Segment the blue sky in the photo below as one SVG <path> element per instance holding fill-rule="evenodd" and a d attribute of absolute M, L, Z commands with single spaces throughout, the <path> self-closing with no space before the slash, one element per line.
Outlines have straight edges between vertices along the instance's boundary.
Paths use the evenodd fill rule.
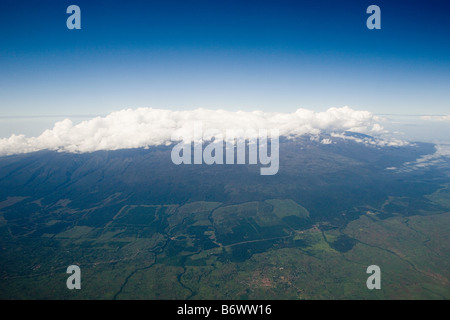
<path fill-rule="evenodd" d="M 37 1 L 3 0 L 0 13 L 0 116 L 98 115 L 126 108 L 148 107 L 182 110 L 200 107 L 233 110 L 255 110 L 292 112 L 300 107 L 320 111 L 344 105 L 381 114 L 450 114 L 450 3 L 446 1 L 377 1 L 322 1 L 242 1 L 227 0 L 191 1 L 119 1 L 43 0 Z M 76 3 L 81 9 L 81 30 L 68 30 L 66 26 L 66 7 Z M 376 3 L 381 9 L 381 30 L 366 29 L 367 7 Z"/>

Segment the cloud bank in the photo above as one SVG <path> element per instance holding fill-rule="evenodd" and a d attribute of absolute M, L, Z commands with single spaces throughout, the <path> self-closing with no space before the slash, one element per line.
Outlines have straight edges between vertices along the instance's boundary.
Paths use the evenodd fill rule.
<path fill-rule="evenodd" d="M 199 109 L 184 111 L 177 111 L 148 108 L 128 109 L 114 112 L 104 117 L 97 117 L 74 125 L 70 118 L 56 123 L 52 129 L 45 130 L 42 134 L 36 137 L 27 137 L 23 135 L 12 135 L 8 138 L 0 139 L 0 155 L 8 155 L 33 152 L 46 149 L 51 150 L 78 153 L 92 152 L 102 150 L 113 150 L 133 148 L 142 148 L 171 144 L 171 137 L 174 132 L 190 131 L 196 123 L 201 122 L 204 130 L 215 129 L 224 132 L 228 130 L 267 129 L 278 129 L 282 136 L 293 137 L 309 134 L 317 135 L 323 132 L 334 132 L 351 131 L 361 133 L 374 134 L 384 132 L 378 117 L 367 111 L 354 110 L 348 107 L 331 108 L 323 112 L 316 112 L 302 108 L 290 113 L 252 111 L 254 112 Z"/>
<path fill-rule="evenodd" d="M 435 121 L 450 121 L 450 115 L 432 116 L 426 115 L 428 116 L 422 116 L 421 118 L 422 120 Z"/>

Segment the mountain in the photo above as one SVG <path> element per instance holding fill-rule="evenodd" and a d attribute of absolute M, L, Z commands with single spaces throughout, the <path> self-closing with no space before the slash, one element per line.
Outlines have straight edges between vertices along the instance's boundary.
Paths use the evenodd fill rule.
<path fill-rule="evenodd" d="M 400 146 L 379 145 L 374 137 L 346 132 L 342 136 L 322 135 L 280 140 L 279 172 L 271 176 L 260 176 L 260 165 L 174 164 L 171 160 L 172 146 L 167 146 L 76 154 L 63 152 L 43 151 L 0 158 L 0 298 L 63 299 L 77 298 L 108 299 L 144 298 L 149 299 L 309 299 L 450 298 L 448 287 L 450 184 L 448 170 L 444 167 L 427 166 L 418 170 L 397 170 L 435 152 L 434 144 L 417 143 Z M 374 264 L 380 266 L 383 277 L 383 290 L 368 290 L 366 268 Z M 67 266 L 76 264 L 82 271 L 82 290 L 70 290 L 66 288 Z"/>

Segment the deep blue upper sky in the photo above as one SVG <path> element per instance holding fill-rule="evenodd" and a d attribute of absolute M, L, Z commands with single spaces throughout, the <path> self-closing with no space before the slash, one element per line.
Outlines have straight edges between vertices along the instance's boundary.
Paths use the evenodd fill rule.
<path fill-rule="evenodd" d="M 20 115 L 101 114 L 124 108 L 150 107 L 175 109 L 212 108 L 277 111 L 292 111 L 300 107 L 317 110 L 344 105 L 377 113 L 420 114 L 450 114 L 450 1 L 363 0 L 353 1 L 322 0 L 308 1 L 260 1 L 210 0 L 154 1 L 2 0 L 0 7 L 0 116 Z M 66 26 L 66 7 L 76 3 L 81 9 L 81 30 L 68 30 Z M 381 9 L 381 30 L 366 29 L 367 7 L 376 3 Z"/>

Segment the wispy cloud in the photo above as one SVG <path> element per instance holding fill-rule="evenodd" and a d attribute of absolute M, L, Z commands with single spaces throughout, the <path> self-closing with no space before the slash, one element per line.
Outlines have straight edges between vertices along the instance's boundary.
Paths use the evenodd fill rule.
<path fill-rule="evenodd" d="M 450 123 L 450 115 L 424 115 L 426 116 L 421 116 L 422 121 L 423 120 L 434 121 L 449 121 Z"/>
<path fill-rule="evenodd" d="M 372 137 L 357 137 L 339 132 L 334 132 L 330 134 L 333 138 L 337 138 L 346 140 L 350 140 L 367 145 L 383 147 L 399 147 L 411 145 L 411 143 L 407 141 L 396 138 L 391 137 L 387 138 L 386 137 L 382 138 Z M 328 141 L 330 139 L 323 139 Z"/>
<path fill-rule="evenodd" d="M 414 161 L 404 163 L 401 167 L 397 168 L 387 168 L 393 170 L 397 170 L 400 172 L 411 172 L 417 170 L 431 167 L 444 168 L 450 168 L 450 144 L 439 144 L 435 145 L 436 153 L 424 155 Z"/>

